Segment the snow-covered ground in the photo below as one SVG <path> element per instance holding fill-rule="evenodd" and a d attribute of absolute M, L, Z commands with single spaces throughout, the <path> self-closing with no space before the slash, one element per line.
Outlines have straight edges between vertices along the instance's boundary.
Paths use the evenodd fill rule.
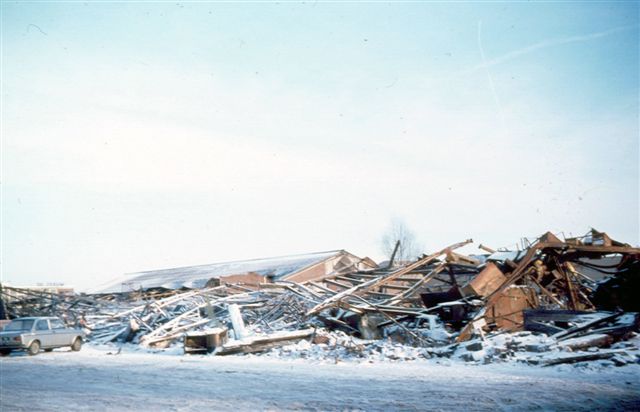
<path fill-rule="evenodd" d="M 640 365 L 634 364 L 621 367 L 602 367 L 598 365 L 542 367 L 510 363 L 475 365 L 447 359 L 421 359 L 414 361 L 387 361 L 383 362 L 355 361 L 319 361 L 262 356 L 183 356 L 178 347 L 159 353 L 148 353 L 128 345 L 117 355 L 115 347 L 86 345 L 79 354 L 62 349 L 32 357 L 19 354 L 0 359 L 0 411 L 41 410 L 237 410 L 536 410 L 640 410 Z"/>

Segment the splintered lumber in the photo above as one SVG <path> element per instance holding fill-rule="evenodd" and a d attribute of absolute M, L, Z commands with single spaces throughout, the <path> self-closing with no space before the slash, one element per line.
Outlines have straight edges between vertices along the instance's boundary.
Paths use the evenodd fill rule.
<path fill-rule="evenodd" d="M 459 243 L 400 267 L 358 271 L 355 266 L 341 267 L 333 272 L 298 283 L 288 280 L 256 285 L 232 283 L 190 291 L 158 289 L 88 296 L 0 287 L 0 298 L 9 317 L 56 315 L 87 330 L 89 341 L 129 341 L 143 345 L 166 346 L 185 336 L 198 348 L 202 348 L 203 330 L 234 324 L 235 335 L 239 340 L 216 346 L 221 354 L 260 351 L 298 339 L 280 332 L 304 328 L 322 321 L 329 327 L 374 338 L 383 327 L 394 325 L 382 335 L 396 334 L 403 339 L 422 340 L 425 317 L 436 320 L 435 312 L 448 327 L 459 329 L 458 342 L 485 330 L 514 330 L 524 325 L 527 330 L 541 331 L 557 337 L 556 347 L 579 348 L 605 345 L 627 337 L 640 326 L 640 317 L 635 310 L 621 315 L 591 311 L 586 316 L 575 310 L 551 313 L 555 309 L 599 309 L 618 310 L 621 306 L 615 295 L 620 290 L 631 293 L 634 288 L 611 284 L 617 289 L 603 288 L 577 271 L 591 269 L 614 275 L 636 273 L 640 249 L 611 240 L 600 232 L 592 231 L 591 236 L 563 241 L 548 232 L 532 243 L 528 241 L 524 251 L 495 251 L 489 247 L 484 250 L 496 255 L 485 260 L 462 255 L 452 251 L 470 242 Z M 622 255 L 615 265 L 592 263 L 597 258 L 609 258 L 613 253 Z M 598 292 L 612 299 L 588 298 Z M 538 313 L 523 313 L 525 308 L 534 308 Z M 417 297 L 418 293 L 426 298 L 423 306 Z M 245 333 L 239 325 L 240 319 L 246 324 Z"/>
<path fill-rule="evenodd" d="M 322 295 L 314 291 L 305 285 L 293 282 L 282 281 L 277 284 L 280 286 L 280 284 L 293 292 L 303 296 L 300 292 L 301 291 L 310 295 L 314 298 L 322 299 Z M 334 294 L 334 292 L 329 289 L 323 288 L 323 291 L 329 291 L 329 293 Z M 318 285 L 312 282 L 309 283 L 317 287 Z"/>
<path fill-rule="evenodd" d="M 565 308 L 566 306 L 564 303 L 559 300 L 550 292 L 539 283 L 535 278 L 531 278 L 532 282 L 536 285 L 543 294 L 555 303 L 561 308 Z"/>
<path fill-rule="evenodd" d="M 209 293 L 213 291 L 223 289 L 225 286 L 218 286 L 220 287 L 209 288 L 198 290 L 191 291 L 169 297 L 152 303 L 158 310 L 162 312 L 162 308 L 185 299 Z M 110 318 L 121 318 L 135 312 L 141 311 L 149 306 L 148 302 L 125 311 L 113 314 Z"/>
<path fill-rule="evenodd" d="M 593 312 L 565 310 L 532 309 L 523 311 L 524 319 L 524 329 L 530 331 L 541 332 L 550 335 L 565 331 L 566 327 L 563 328 L 556 325 L 557 322 L 562 325 L 575 324 L 583 324 L 593 319 L 594 314 L 597 318 L 597 313 Z"/>
<path fill-rule="evenodd" d="M 417 335 L 411 331 L 403 325 L 397 321 L 391 316 L 379 307 L 367 301 L 361 297 L 355 296 L 358 299 L 362 301 L 369 306 L 375 309 L 379 313 L 385 317 L 390 321 L 394 323 L 407 332 L 411 336 L 419 342 L 424 342 L 428 340 Z M 363 318 L 366 314 L 362 316 Z"/>
<path fill-rule="evenodd" d="M 543 294 L 561 307 L 571 306 L 575 308 L 577 304 L 577 296 L 573 288 L 578 285 L 573 283 L 562 268 L 559 262 L 577 259 L 582 256 L 604 256 L 617 253 L 631 255 L 640 255 L 640 249 L 621 244 L 608 246 L 602 245 L 563 242 L 551 233 L 547 232 L 532 245 L 528 247 L 526 254 L 513 266 L 513 270 L 506 278 L 499 287 L 485 297 L 485 307 L 490 308 L 494 307 L 506 289 L 517 283 L 535 283 Z M 556 273 L 564 283 L 563 293 L 567 303 L 563 303 L 561 299 L 557 298 L 548 288 L 551 282 L 542 283 L 540 279 L 550 273 L 554 277 Z M 456 341 L 461 342 L 471 337 L 473 333 L 473 324 L 485 316 L 486 311 L 481 311 L 463 328 Z M 591 306 L 591 302 L 585 302 L 587 307 Z"/>
<path fill-rule="evenodd" d="M 324 279 L 324 282 L 329 284 L 332 285 L 337 286 L 344 289 L 349 289 L 353 287 L 353 284 L 346 284 L 330 279 Z"/>
<path fill-rule="evenodd" d="M 554 339 L 561 340 L 567 339 L 579 333 L 587 330 L 593 327 L 613 320 L 621 315 L 620 313 L 615 313 L 607 316 L 604 312 L 602 317 L 586 323 L 566 330 L 553 335 Z"/>
<path fill-rule="evenodd" d="M 397 303 L 412 296 L 421 287 L 428 282 L 439 273 L 446 267 L 446 263 L 442 263 L 434 268 L 430 273 L 426 275 L 412 286 L 400 294 L 386 300 L 381 303 L 385 305 Z"/>
<path fill-rule="evenodd" d="M 208 324 L 212 321 L 209 319 L 201 319 L 201 320 L 179 327 L 175 328 L 171 330 L 170 334 L 159 337 L 153 338 L 148 338 L 148 334 L 142 337 L 146 338 L 143 343 L 141 340 L 141 343 L 147 346 L 152 346 L 156 345 L 161 342 L 169 341 L 181 337 L 184 331 L 195 328 L 199 326 Z"/>
<path fill-rule="evenodd" d="M 354 283 L 363 283 L 364 281 L 365 280 L 355 278 L 350 276 L 344 275 L 339 275 L 334 278 L 337 279 L 342 280 Z"/>
<path fill-rule="evenodd" d="M 334 295 L 336 292 L 326 287 L 319 283 L 311 281 L 311 282 L 307 283 L 323 291 L 332 295 Z"/>
<path fill-rule="evenodd" d="M 246 332 L 244 322 L 238 306 L 237 304 L 229 304 L 228 309 L 233 328 L 234 332 L 235 338 L 239 340 L 243 339 L 246 335 Z"/>
<path fill-rule="evenodd" d="M 386 276 L 376 280 L 373 284 L 363 287 L 363 290 L 369 290 L 385 284 L 394 280 L 399 277 L 411 272 L 418 267 L 429 264 L 440 256 L 452 250 L 457 249 L 472 242 L 472 239 L 465 240 L 467 241 L 454 244 L 438 252 L 420 259 L 415 262 L 397 270 Z"/>
<path fill-rule="evenodd" d="M 126 332 L 128 328 L 128 326 L 124 326 L 117 330 L 117 331 L 110 334 L 105 337 L 103 337 L 96 340 L 100 343 L 104 343 L 111 342 L 115 340 Z"/>
<path fill-rule="evenodd" d="M 450 252 L 447 253 L 446 258 L 447 262 L 454 263 L 461 263 L 470 265 L 475 266 L 481 265 L 481 261 L 477 259 L 467 256 L 450 251 Z"/>
<path fill-rule="evenodd" d="M 387 268 L 391 268 L 392 267 L 398 250 L 401 244 L 401 240 L 397 240 L 390 258 L 388 263 Z"/>
<path fill-rule="evenodd" d="M 408 286 L 392 284 L 385 284 L 380 287 L 382 289 L 393 289 L 405 291 L 410 289 L 410 287 Z"/>
<path fill-rule="evenodd" d="M 593 347 L 608 347 L 613 343 L 614 339 L 610 336 L 606 334 L 594 334 L 565 340 L 558 344 L 559 347 L 564 348 L 569 348 L 572 350 L 582 350 L 587 349 Z"/>
<path fill-rule="evenodd" d="M 199 310 L 208 306 L 209 305 L 213 306 L 228 302 L 232 300 L 247 297 L 251 293 L 240 294 L 232 295 L 214 300 L 208 300 L 192 308 L 169 321 L 163 324 L 153 331 L 141 337 L 140 343 L 144 345 L 148 345 L 163 339 L 162 337 L 158 338 L 161 334 L 167 334 L 172 338 L 176 337 L 175 332 L 179 330 L 181 331 L 186 328 L 183 326 L 179 326 L 180 322 L 188 320 L 190 316 L 197 320 L 191 322 L 193 327 L 203 324 L 201 318 L 198 317 Z M 210 319 L 205 319 L 205 323 L 211 321 Z"/>
<path fill-rule="evenodd" d="M 438 252 L 422 258 L 411 264 L 392 272 L 386 276 L 375 278 L 336 294 L 313 308 L 307 314 L 308 316 L 316 314 L 325 309 L 334 305 L 343 298 L 370 290 L 392 281 L 401 276 L 411 272 L 418 267 L 428 264 L 447 252 L 461 247 L 472 242 L 470 238 L 469 240 L 454 244 Z"/>
<path fill-rule="evenodd" d="M 496 250 L 486 246 L 487 245 L 480 244 L 478 247 L 478 248 L 487 252 L 491 254 L 496 253 Z"/>
<path fill-rule="evenodd" d="M 581 354 L 562 356 L 541 361 L 542 366 L 551 366 L 561 364 L 574 363 L 598 360 L 608 359 L 612 358 L 617 355 L 622 354 L 626 354 L 625 350 L 616 350 L 614 351 L 604 351 L 585 354 Z M 535 361 L 532 363 L 536 363 Z"/>
<path fill-rule="evenodd" d="M 249 353 L 262 352 L 279 346 L 283 346 L 292 343 L 311 337 L 314 333 L 316 329 L 306 329 L 302 330 L 289 332 L 280 332 L 265 336 L 250 337 L 240 340 L 231 341 L 219 348 L 214 353 L 217 355 L 227 355 L 241 353 Z"/>
<path fill-rule="evenodd" d="M 381 275 L 390 273 L 392 273 L 385 270 L 378 270 L 371 272 L 367 273 L 359 272 L 351 273 L 350 276 L 355 276 L 363 279 L 368 279 L 379 278 Z"/>

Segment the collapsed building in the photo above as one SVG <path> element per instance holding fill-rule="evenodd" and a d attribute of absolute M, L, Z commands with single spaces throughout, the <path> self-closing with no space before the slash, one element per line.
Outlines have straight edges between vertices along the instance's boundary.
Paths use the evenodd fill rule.
<path fill-rule="evenodd" d="M 472 240 L 451 245 L 398 267 L 379 267 L 371 260 L 340 251 L 136 273 L 124 276 L 94 290 L 92 294 L 67 297 L 40 295 L 29 302 L 19 301 L 6 302 L 10 316 L 57 314 L 86 327 L 95 342 L 127 341 L 150 347 L 164 347 L 177 343 L 184 345 L 186 352 L 212 352 L 219 354 L 261 352 L 305 338 L 323 346 L 337 333 L 371 343 L 384 339 L 426 349 L 427 356 L 445 356 L 460 348 L 482 347 L 482 342 L 500 334 L 536 334 L 551 339 L 546 347 L 581 350 L 593 347 L 608 348 L 635 335 L 640 323 L 638 312 L 640 249 L 611 239 L 606 233 L 591 230 L 586 236 L 562 239 L 548 232 L 519 250 L 496 250 L 480 245 L 481 254 L 465 255 L 458 252 Z M 616 357 L 622 363 L 639 361 L 630 357 L 623 361 L 616 350 L 603 349 L 595 353 L 571 354 L 566 362 Z"/>
<path fill-rule="evenodd" d="M 334 250 L 325 252 L 228 262 L 201 265 L 148 271 L 126 274 L 94 289 L 90 290 L 90 294 L 107 294 L 154 290 L 159 291 L 163 290 L 196 289 L 222 285 L 239 285 L 256 288 L 265 283 L 272 283 L 277 281 L 304 282 L 320 279 L 335 273 L 346 273 L 358 270 L 371 269 L 377 267 L 376 263 L 368 258 L 360 258 L 344 250 Z"/>

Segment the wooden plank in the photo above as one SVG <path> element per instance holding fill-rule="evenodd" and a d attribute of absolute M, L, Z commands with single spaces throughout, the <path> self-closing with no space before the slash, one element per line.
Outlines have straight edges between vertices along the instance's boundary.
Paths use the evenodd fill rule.
<path fill-rule="evenodd" d="M 364 281 L 365 280 L 353 278 L 349 276 L 339 275 L 334 278 L 337 279 L 342 280 L 354 283 L 363 283 Z M 353 286 L 352 284 L 351 286 Z"/>
<path fill-rule="evenodd" d="M 472 240 L 470 239 L 466 241 L 454 244 L 438 252 L 420 259 L 409 265 L 399 269 L 384 277 L 371 280 L 339 293 L 316 306 L 307 312 L 308 316 L 315 314 L 333 305 L 338 301 L 352 294 L 362 293 L 375 288 L 392 281 L 396 278 L 410 272 L 419 267 L 427 264 L 431 262 L 448 251 L 461 247 L 472 242 Z"/>
<path fill-rule="evenodd" d="M 278 346 L 282 346 L 291 343 L 310 337 L 315 333 L 315 329 L 305 329 L 305 330 L 289 332 L 281 332 L 268 336 L 261 336 L 248 338 L 238 341 L 230 341 L 226 344 L 216 350 L 213 354 L 220 355 L 226 355 L 240 353 L 252 353 L 264 351 Z"/>
<path fill-rule="evenodd" d="M 334 280 L 328 279 L 327 279 L 322 280 L 326 283 L 340 287 L 348 290 L 349 289 L 353 287 L 353 285 L 348 285 L 338 282 Z"/>
<path fill-rule="evenodd" d="M 309 284 L 327 293 L 334 295 L 336 294 L 336 291 L 330 289 L 316 282 L 312 281 L 310 281 Z"/>
<path fill-rule="evenodd" d="M 552 336 L 558 340 L 566 339 L 578 333 L 589 329 L 590 328 L 613 320 L 621 315 L 620 313 L 616 313 L 609 315 L 575 327 L 566 330 Z"/>
<path fill-rule="evenodd" d="M 385 284 L 379 287 L 382 289 L 390 289 L 403 290 L 407 290 L 411 288 L 408 286 L 399 285 L 391 284 Z"/>
<path fill-rule="evenodd" d="M 618 351 L 597 352 L 584 355 L 572 355 L 554 358 L 548 360 L 544 360 L 541 362 L 543 366 L 550 366 L 569 363 L 574 363 L 597 360 L 608 359 L 613 357 L 618 354 L 626 354 L 626 352 L 622 350 L 616 350 Z"/>

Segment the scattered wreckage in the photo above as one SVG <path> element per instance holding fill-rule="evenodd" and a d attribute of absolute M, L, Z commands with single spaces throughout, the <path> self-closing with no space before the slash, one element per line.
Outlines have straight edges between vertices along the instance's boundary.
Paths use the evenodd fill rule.
<path fill-rule="evenodd" d="M 5 287 L 0 292 L 4 311 L 12 318 L 22 316 L 61 316 L 68 323 L 84 328 L 90 341 L 95 343 L 128 342 L 152 348 L 164 348 L 173 344 L 183 344 L 185 353 L 213 353 L 218 355 L 261 352 L 284 347 L 331 357 L 340 352 L 339 347 L 352 354 L 391 353 L 388 348 L 397 345 L 416 348 L 421 357 L 459 357 L 471 361 L 488 361 L 511 358 L 546 365 L 608 359 L 617 364 L 638 362 L 638 350 L 626 340 L 636 335 L 640 325 L 639 307 L 640 249 L 611 239 L 606 233 L 591 230 L 586 236 L 562 240 L 551 233 L 546 233 L 520 250 L 496 250 L 480 245 L 483 254 L 465 255 L 458 252 L 469 240 L 451 245 L 408 264 L 393 266 L 393 260 L 385 267 L 346 270 L 342 268 L 322 277 L 301 282 L 285 281 L 255 284 L 229 283 L 189 290 L 148 289 L 133 292 L 92 295 L 63 295 Z M 309 343 L 322 349 L 310 350 Z"/>

